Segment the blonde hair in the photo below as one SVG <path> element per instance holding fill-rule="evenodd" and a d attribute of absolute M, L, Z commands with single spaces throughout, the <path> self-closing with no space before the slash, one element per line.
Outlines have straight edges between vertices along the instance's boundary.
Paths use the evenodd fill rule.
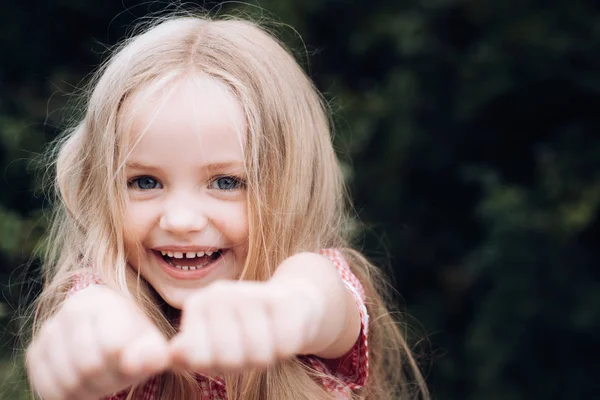
<path fill-rule="evenodd" d="M 200 73 L 224 83 L 237 98 L 245 114 L 247 131 L 245 150 L 248 185 L 249 240 L 247 257 L 241 279 L 266 280 L 284 259 L 298 252 L 333 247 L 341 249 L 353 270 L 365 287 L 370 318 L 369 337 L 369 376 L 366 386 L 355 393 L 355 399 L 429 398 L 426 387 L 397 322 L 393 319 L 380 292 L 382 277 L 364 257 L 349 247 L 347 238 L 348 226 L 347 199 L 342 176 L 332 144 L 328 114 L 316 89 L 293 57 L 275 37 L 254 23 L 235 19 L 213 19 L 187 16 L 168 18 L 122 44 L 102 67 L 89 85 L 92 89 L 83 120 L 61 138 L 55 148 L 57 200 L 44 262 L 45 287 L 37 302 L 33 333 L 59 308 L 72 277 L 84 266 L 92 266 L 110 286 L 133 298 L 167 336 L 172 337 L 176 331 L 158 304 L 159 299 L 150 286 L 127 266 L 121 217 L 125 207 L 125 180 L 121 167 L 127 155 L 126 130 L 120 121 L 127 121 L 128 107 L 122 103 L 140 88 L 159 88 L 186 74 Z M 295 358 L 263 371 L 251 371 L 238 375 L 225 377 L 229 399 L 256 399 L 301 400 L 333 398 L 318 383 L 319 375 Z M 197 388 L 192 373 L 165 373 L 160 380 L 160 398 L 187 399 Z M 141 388 L 133 388 L 129 397 L 133 399 Z"/>

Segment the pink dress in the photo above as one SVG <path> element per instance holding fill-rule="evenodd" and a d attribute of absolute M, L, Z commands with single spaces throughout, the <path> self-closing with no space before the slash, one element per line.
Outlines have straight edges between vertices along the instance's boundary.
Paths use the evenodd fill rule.
<path fill-rule="evenodd" d="M 357 341 L 350 351 L 338 360 L 328 360 L 313 356 L 301 356 L 302 360 L 324 375 L 320 382 L 326 390 L 339 399 L 350 399 L 352 391 L 360 388 L 365 384 L 368 374 L 368 314 L 365 305 L 365 292 L 359 280 L 351 271 L 341 252 L 336 249 L 324 249 L 319 252 L 329 259 L 336 267 L 347 288 L 354 296 L 361 317 L 361 332 Z M 222 379 L 218 377 L 210 378 L 198 373 L 197 378 L 199 386 L 198 400 L 226 400 L 226 388 Z M 93 284 L 101 283 L 99 278 L 93 274 L 81 274 L 75 277 L 74 285 L 69 289 L 69 296 Z M 142 395 L 138 396 L 138 400 L 158 400 L 159 386 L 159 377 L 157 376 L 148 380 L 143 386 Z M 128 389 L 119 393 L 110 396 L 105 400 L 126 400 Z"/>

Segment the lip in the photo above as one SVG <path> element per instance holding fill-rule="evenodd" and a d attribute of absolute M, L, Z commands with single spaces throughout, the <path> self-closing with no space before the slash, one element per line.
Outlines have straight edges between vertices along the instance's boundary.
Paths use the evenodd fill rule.
<path fill-rule="evenodd" d="M 204 278 L 217 268 L 222 265 L 224 256 L 228 253 L 229 249 L 222 249 L 220 257 L 209 265 L 203 268 L 191 271 L 190 269 L 186 271 L 175 268 L 166 262 L 161 255 L 160 251 L 154 250 L 152 252 L 156 258 L 160 266 L 166 274 L 176 279 L 183 280 L 198 280 Z M 179 248 L 170 246 L 168 247 L 169 251 L 201 251 L 196 248 L 187 247 L 183 250 L 183 247 Z M 166 251 L 167 247 L 165 247 L 163 251 Z"/>

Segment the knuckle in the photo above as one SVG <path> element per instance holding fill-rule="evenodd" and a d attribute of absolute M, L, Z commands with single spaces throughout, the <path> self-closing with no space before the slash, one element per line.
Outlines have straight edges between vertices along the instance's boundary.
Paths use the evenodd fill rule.
<path fill-rule="evenodd" d="M 88 358 L 81 360 L 78 367 L 78 371 L 81 378 L 82 379 L 87 381 L 95 378 L 101 374 L 105 367 L 105 363 L 98 356 L 93 358 Z"/>
<path fill-rule="evenodd" d="M 242 351 L 230 351 L 225 354 L 221 354 L 218 358 L 218 364 L 226 368 L 235 370 L 243 368 L 246 364 L 247 360 Z"/>
<path fill-rule="evenodd" d="M 209 362 L 205 357 L 193 356 L 192 356 L 187 358 L 187 362 L 189 366 L 192 370 L 201 370 L 209 366 Z"/>
<path fill-rule="evenodd" d="M 260 352 L 257 352 L 253 355 L 251 360 L 253 365 L 263 368 L 267 367 L 273 363 L 274 361 L 274 357 L 272 352 L 264 351 Z"/>
<path fill-rule="evenodd" d="M 131 340 L 131 333 L 124 331 L 103 331 L 99 336 L 100 345 L 99 346 L 100 357 L 103 362 L 107 362 L 115 358 L 120 356 L 128 342 Z"/>
<path fill-rule="evenodd" d="M 79 392 L 78 392 L 74 393 L 67 394 L 63 399 L 60 400 L 83 400 L 87 398 L 83 397 L 82 396 Z"/>
<path fill-rule="evenodd" d="M 234 371 L 241 370 L 245 367 L 246 363 L 244 359 L 243 358 L 233 357 L 229 357 L 222 359 L 219 365 L 228 370 L 232 370 Z"/>
<path fill-rule="evenodd" d="M 47 377 L 35 376 L 37 377 L 32 377 L 32 386 L 33 392 L 37 394 L 41 399 L 48 400 L 59 399 L 63 397 L 61 392 L 59 388 L 55 383 L 55 382 Z"/>
<path fill-rule="evenodd" d="M 61 384 L 61 388 L 64 390 L 65 397 L 71 397 L 75 395 L 81 387 L 83 381 L 79 375 L 73 375 L 75 376 L 63 377 Z"/>
<path fill-rule="evenodd" d="M 191 367 L 195 369 L 199 369 L 206 368 L 210 364 L 212 360 L 210 350 L 206 347 L 199 347 L 191 345 L 187 345 L 185 350 L 186 350 L 184 357 Z"/>

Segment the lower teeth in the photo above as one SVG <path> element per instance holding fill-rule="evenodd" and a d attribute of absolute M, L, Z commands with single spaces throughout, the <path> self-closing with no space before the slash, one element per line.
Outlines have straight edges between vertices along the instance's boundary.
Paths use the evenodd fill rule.
<path fill-rule="evenodd" d="M 172 265 L 176 268 L 182 270 L 194 270 L 203 268 L 203 266 L 184 266 Z"/>

